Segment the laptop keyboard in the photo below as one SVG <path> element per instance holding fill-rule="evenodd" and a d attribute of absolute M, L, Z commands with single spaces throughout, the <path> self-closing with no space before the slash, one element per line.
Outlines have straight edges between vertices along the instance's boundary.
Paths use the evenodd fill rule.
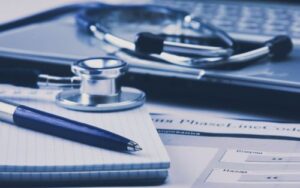
<path fill-rule="evenodd" d="M 170 6 L 174 8 L 183 9 L 191 13 L 192 15 L 199 16 L 206 20 L 210 20 L 213 24 L 221 28 L 230 33 L 235 33 L 251 35 L 266 36 L 272 36 L 276 35 L 285 34 L 290 36 L 294 39 L 300 39 L 300 8 L 287 8 L 259 6 L 238 4 L 223 4 L 219 3 L 217 4 L 204 2 L 183 1 L 167 0 L 163 1 L 161 0 L 156 3 L 162 5 Z"/>

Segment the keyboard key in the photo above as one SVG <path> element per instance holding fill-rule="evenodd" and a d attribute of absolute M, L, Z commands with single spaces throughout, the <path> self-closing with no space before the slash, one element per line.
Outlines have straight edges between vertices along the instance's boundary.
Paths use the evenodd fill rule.
<path fill-rule="evenodd" d="M 291 37 L 300 39 L 300 32 L 290 32 L 290 35 Z"/>
<path fill-rule="evenodd" d="M 276 35 L 287 35 L 290 33 L 288 31 L 284 30 L 285 31 L 280 30 L 276 30 L 267 28 L 262 30 L 264 34 L 275 36 Z"/>
<path fill-rule="evenodd" d="M 300 32 L 300 26 L 295 26 L 297 27 L 292 27 L 289 29 L 293 32 Z"/>

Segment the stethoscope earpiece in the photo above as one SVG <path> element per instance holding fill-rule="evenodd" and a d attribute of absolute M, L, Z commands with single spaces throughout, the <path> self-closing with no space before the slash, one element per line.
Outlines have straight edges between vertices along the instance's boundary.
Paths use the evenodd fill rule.
<path fill-rule="evenodd" d="M 291 39 L 289 36 L 283 35 L 278 35 L 280 36 L 276 36 L 270 40 L 265 43 L 265 45 L 269 47 L 271 57 L 275 59 L 283 59 L 287 57 L 290 52 L 291 52 L 293 48 L 293 44 Z"/>
<path fill-rule="evenodd" d="M 163 52 L 164 43 L 164 39 L 163 38 L 148 32 L 142 32 L 137 34 L 135 42 L 135 51 L 139 53 L 152 54 L 159 54 Z"/>
<path fill-rule="evenodd" d="M 137 89 L 126 87 L 121 87 L 118 78 L 126 73 L 127 69 L 127 64 L 119 59 L 107 57 L 91 58 L 78 61 L 73 64 L 71 68 L 73 73 L 80 77 L 81 84 L 79 89 L 72 89 L 61 91 L 56 97 L 56 103 L 61 106 L 69 109 L 81 111 L 98 111 L 102 112 L 109 111 L 115 111 L 129 109 L 140 106 L 145 102 L 145 93 Z"/>

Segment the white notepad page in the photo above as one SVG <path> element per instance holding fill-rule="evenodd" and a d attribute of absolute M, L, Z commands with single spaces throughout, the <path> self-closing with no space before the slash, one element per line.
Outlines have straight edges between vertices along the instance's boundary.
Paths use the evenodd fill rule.
<path fill-rule="evenodd" d="M 9 86 L 1 86 L 0 93 L 0 97 L 13 99 L 12 101 L 39 109 L 48 112 L 108 130 L 126 137 L 135 141 L 141 146 L 143 150 L 131 154 L 112 151 L 95 147 L 89 146 L 60 138 L 20 128 L 11 124 L 0 122 L 0 146 L 1 150 L 0 161 L 0 171 L 11 172 L 24 171 L 31 172 L 94 171 L 101 171 L 143 169 L 168 169 L 170 164 L 168 155 L 162 143 L 146 109 L 143 107 L 127 111 L 108 113 L 87 113 L 68 110 L 60 107 L 54 104 L 54 97 L 56 92 L 41 90 L 22 89 Z"/>

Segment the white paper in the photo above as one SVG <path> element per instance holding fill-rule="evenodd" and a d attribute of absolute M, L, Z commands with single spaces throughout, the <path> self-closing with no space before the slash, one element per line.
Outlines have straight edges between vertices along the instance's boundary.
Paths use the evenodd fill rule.
<path fill-rule="evenodd" d="M 300 185 L 300 172 L 298 171 L 284 172 L 286 171 L 250 171 L 246 170 L 230 169 L 214 169 L 207 180 L 207 182 L 215 183 L 246 184 L 259 184 L 263 185 L 268 184 L 274 185 L 275 184 L 279 185 L 280 184 L 296 184 Z"/>
<path fill-rule="evenodd" d="M 178 116 L 166 115 L 153 115 L 152 118 L 155 123 L 157 128 L 163 130 L 167 130 L 174 131 L 174 129 L 170 129 L 170 125 L 176 125 L 176 133 L 178 134 L 205 135 L 209 134 L 217 136 L 243 137 L 266 138 L 285 139 L 300 140 L 300 128 L 299 124 L 286 123 L 282 123 L 251 121 L 230 120 L 226 119 L 208 117 L 204 116 L 200 116 L 196 118 L 191 116 L 184 116 L 176 115 Z"/>
<path fill-rule="evenodd" d="M 251 164 L 272 165 L 279 165 L 283 164 L 285 165 L 287 164 L 300 165 L 300 153 L 295 153 L 275 152 L 254 151 L 250 150 L 238 149 L 233 150 L 231 149 L 232 150 L 227 150 L 223 158 L 222 157 L 222 162 L 236 163 Z"/>
<path fill-rule="evenodd" d="M 162 143 L 150 118 L 149 114 L 144 107 L 130 110 L 108 113 L 91 113 L 68 110 L 57 106 L 54 102 L 55 91 L 26 89 L 22 88 L 7 87 L 1 86 L 0 97 L 9 99 L 20 104 L 26 105 L 46 112 L 61 116 L 107 130 L 131 139 L 137 142 L 142 147 L 142 151 L 136 152 L 132 154 L 112 151 L 105 149 L 94 147 L 45 134 L 21 128 L 12 124 L 0 122 L 0 145 L 2 153 L 0 156 L 0 170 L 13 171 L 71 171 L 94 170 L 119 170 L 142 169 L 167 169 L 169 165 L 169 157 Z"/>
<path fill-rule="evenodd" d="M 174 188 L 178 187 L 191 187 L 192 185 L 199 176 L 206 168 L 208 163 L 213 159 L 218 149 L 216 148 L 193 147 L 187 146 L 166 146 L 167 150 L 171 158 L 172 163 L 170 170 L 170 175 L 165 184 L 161 187 L 170 187 Z"/>

